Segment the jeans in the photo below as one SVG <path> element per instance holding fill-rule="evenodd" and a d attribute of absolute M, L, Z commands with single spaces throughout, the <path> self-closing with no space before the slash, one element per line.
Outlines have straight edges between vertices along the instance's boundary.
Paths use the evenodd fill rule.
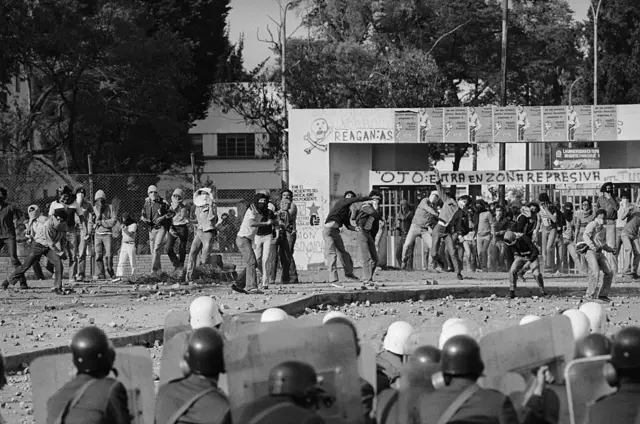
<path fill-rule="evenodd" d="M 127 262 L 129 262 L 131 270 L 131 275 L 135 275 L 136 257 L 136 252 L 135 243 L 122 242 L 120 250 L 116 274 L 119 278 L 124 276 L 124 267 Z"/>
<path fill-rule="evenodd" d="M 186 247 L 189 233 L 189 229 L 187 225 L 182 225 L 178 226 L 173 226 L 167 234 L 167 253 L 175 269 L 183 268 L 184 266 L 186 255 Z M 178 249 L 178 257 L 175 253 L 174 250 L 175 243 L 177 239 L 179 240 Z"/>
<path fill-rule="evenodd" d="M 194 270 L 197 264 L 199 255 L 201 255 L 201 259 L 204 264 L 208 263 L 212 246 L 214 233 L 213 230 L 206 232 L 200 229 L 196 229 L 189 254 L 189 261 L 186 273 L 186 281 L 190 281 Z"/>
<path fill-rule="evenodd" d="M 245 267 L 236 280 L 236 285 L 242 289 L 257 289 L 257 275 L 256 271 L 257 261 L 253 246 L 253 241 L 245 237 L 236 237 L 236 244 L 242 255 L 245 263 Z"/>
<path fill-rule="evenodd" d="M 452 262 L 453 267 L 456 273 L 461 273 L 462 269 L 462 262 L 456 245 L 459 237 L 457 234 L 446 234 L 444 237 L 444 241 L 445 249 L 447 253 L 450 257 Z"/>
<path fill-rule="evenodd" d="M 604 226 L 605 233 L 606 239 L 606 245 L 615 248 L 616 246 L 616 230 L 615 221 L 607 221 Z M 608 252 L 604 254 L 609 262 L 609 267 L 612 271 L 616 271 L 618 268 L 618 261 L 616 256 Z"/>
<path fill-rule="evenodd" d="M 362 258 L 363 274 L 363 280 L 366 282 L 372 281 L 376 266 L 379 260 L 374 239 L 369 231 L 362 230 L 357 232 L 356 239 L 360 249 Z"/>
<path fill-rule="evenodd" d="M 387 259 L 388 257 L 387 246 L 388 230 L 386 226 L 381 223 L 379 231 L 374 241 L 375 246 L 378 257 L 378 261 L 377 265 L 384 269 L 387 267 Z"/>
<path fill-rule="evenodd" d="M 478 235 L 476 243 L 477 245 L 477 254 L 479 261 L 478 267 L 484 271 L 488 271 L 489 266 L 488 261 L 488 257 L 489 249 L 491 242 L 492 238 L 491 233 L 487 235 Z"/>
<path fill-rule="evenodd" d="M 432 231 L 432 244 L 430 252 L 431 262 L 432 269 L 435 269 L 438 263 L 444 263 L 444 257 L 440 257 L 440 252 L 441 242 L 445 237 L 446 227 L 438 223 Z"/>
<path fill-rule="evenodd" d="M 164 242 L 165 234 L 166 236 L 167 231 L 165 227 L 161 227 L 159 228 L 154 228 L 150 231 L 149 236 L 150 249 L 152 258 L 152 271 L 156 272 L 161 270 L 161 253 Z"/>
<path fill-rule="evenodd" d="M 3 246 L 6 246 L 9 257 L 14 270 L 19 268 L 22 265 L 18 257 L 17 250 L 17 243 L 15 237 L 9 237 L 11 238 L 0 239 L 0 251 L 2 251 Z M 22 282 L 26 284 L 26 279 L 23 273 Z M 37 277 L 40 277 L 36 271 L 37 270 L 33 269 Z M 41 268 L 39 273 L 42 274 Z"/>
<path fill-rule="evenodd" d="M 499 240 L 492 243 L 489 248 L 489 267 L 492 272 L 499 271 L 505 271 L 510 269 L 513 259 L 510 250 L 504 240 Z"/>
<path fill-rule="evenodd" d="M 284 283 L 290 283 L 292 275 L 295 279 L 293 283 L 297 283 L 297 270 L 296 270 L 290 243 L 289 241 L 290 235 L 288 234 L 285 236 L 282 235 L 276 239 L 274 244 L 271 247 L 271 268 L 270 281 L 275 283 L 279 262 L 282 269 L 281 282 Z"/>
<path fill-rule="evenodd" d="M 112 240 L 112 234 L 95 234 L 95 240 L 96 266 L 99 279 L 103 279 L 106 277 L 105 270 L 105 260 L 106 262 L 106 270 L 111 277 L 115 276 L 113 269 Z"/>
<path fill-rule="evenodd" d="M 407 238 L 407 234 L 403 234 L 396 242 L 395 256 L 397 263 L 399 267 L 404 267 L 403 260 L 404 245 Z M 410 271 L 414 270 L 413 269 L 414 244 L 411 244 L 407 250 L 407 261 L 405 269 Z"/>
<path fill-rule="evenodd" d="M 19 282 L 24 282 L 25 278 L 24 276 L 26 272 L 34 263 L 38 262 L 42 256 L 46 256 L 49 262 L 54 267 L 54 287 L 61 288 L 62 284 L 63 264 L 61 258 L 52 250 L 48 247 L 35 242 L 31 245 L 29 253 L 23 264 L 13 271 L 9 278 L 10 283 L 14 285 Z"/>
<path fill-rule="evenodd" d="M 640 240 L 637 238 L 626 234 L 622 234 L 621 238 L 623 245 L 623 254 L 625 259 L 624 261 L 626 265 L 625 274 L 630 275 L 638 274 L 638 269 L 640 265 Z"/>
<path fill-rule="evenodd" d="M 73 280 L 75 276 L 77 271 L 78 261 L 77 240 L 76 236 L 75 231 L 71 230 L 66 233 L 67 246 L 66 244 L 66 251 L 69 263 L 69 280 Z"/>
<path fill-rule="evenodd" d="M 287 233 L 287 240 L 289 245 L 289 249 L 291 254 L 290 259 L 289 275 L 291 283 L 298 283 L 298 278 L 297 269 L 294 256 L 295 248 L 295 244 L 297 239 L 297 235 L 294 231 L 294 233 Z"/>
<path fill-rule="evenodd" d="M 269 279 L 272 273 L 272 263 L 273 257 L 270 257 L 272 249 L 275 246 L 271 243 L 274 241 L 271 233 L 267 235 L 256 235 L 254 241 L 255 256 L 257 261 L 257 265 L 262 274 L 262 285 L 265 286 L 269 284 Z"/>
<path fill-rule="evenodd" d="M 573 260 L 575 266 L 578 267 L 581 273 L 586 273 L 585 266 L 584 262 L 577 252 L 575 243 L 571 240 L 562 239 L 562 240 L 558 242 L 559 254 L 559 260 L 560 260 L 558 268 L 559 271 L 568 273 L 570 268 L 569 263 L 569 255 Z"/>
<path fill-rule="evenodd" d="M 529 268 L 533 276 L 536 281 L 539 288 L 544 289 L 544 282 L 543 277 L 540 271 L 540 267 L 538 259 L 531 261 L 526 257 L 516 255 L 509 271 L 510 277 L 510 290 L 515 291 L 518 276 L 525 267 Z"/>
<path fill-rule="evenodd" d="M 87 230 L 78 230 L 75 232 L 76 244 L 76 252 L 77 264 L 75 268 L 70 271 L 70 277 L 73 276 L 78 280 L 84 280 L 86 271 L 86 262 L 87 254 L 91 254 L 93 247 L 90 242 L 90 237 L 87 237 Z"/>
<path fill-rule="evenodd" d="M 324 227 L 323 233 L 325 261 L 329 271 L 329 282 L 333 283 L 339 281 L 337 269 L 337 257 L 339 256 L 344 269 L 345 275 L 353 275 L 353 262 L 350 255 L 346 250 L 338 228 Z"/>
<path fill-rule="evenodd" d="M 545 272 L 555 272 L 555 246 L 557 234 L 557 230 L 555 228 L 549 229 L 544 229 L 544 227 L 541 231 L 541 247 L 542 263 L 544 267 Z"/>
<path fill-rule="evenodd" d="M 459 258 L 461 265 L 464 261 L 464 257 L 466 257 L 468 261 L 468 267 L 471 272 L 475 272 L 478 267 L 479 267 L 477 249 L 477 243 L 467 240 L 462 241 L 463 253 L 460 252 L 460 249 L 457 249 Z"/>
<path fill-rule="evenodd" d="M 429 253 L 433 243 L 432 234 L 431 230 L 412 225 L 406 235 L 403 239 L 405 240 L 402 249 L 402 260 L 400 261 L 404 270 L 409 268 L 409 261 L 412 262 L 415 243 L 417 237 L 421 238 L 423 246 L 423 251 L 427 257 L 427 265 L 430 256 Z"/>
<path fill-rule="evenodd" d="M 613 272 L 608 261 L 603 253 L 590 250 L 586 252 L 586 259 L 589 269 L 589 276 L 588 285 L 586 293 L 587 297 L 594 297 L 598 286 L 599 272 L 603 271 L 604 276 L 602 286 L 598 295 L 604 297 L 608 296 L 613 278 Z"/>

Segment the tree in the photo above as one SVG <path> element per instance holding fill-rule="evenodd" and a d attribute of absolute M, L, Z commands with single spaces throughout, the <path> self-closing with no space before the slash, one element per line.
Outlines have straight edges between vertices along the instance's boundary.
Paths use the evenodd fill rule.
<path fill-rule="evenodd" d="M 634 0 L 620 0 L 615 2 L 603 1 L 598 18 L 598 104 L 623 104 L 640 103 L 640 3 Z M 593 103 L 593 14 L 590 9 L 587 21 L 581 26 L 582 34 L 582 44 L 588 53 L 581 64 L 579 74 L 584 80 L 576 100 L 589 104 Z"/>

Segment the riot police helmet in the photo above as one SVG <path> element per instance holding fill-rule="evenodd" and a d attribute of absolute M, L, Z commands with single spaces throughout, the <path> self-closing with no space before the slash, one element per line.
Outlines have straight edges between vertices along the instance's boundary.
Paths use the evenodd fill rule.
<path fill-rule="evenodd" d="M 437 364 L 441 362 L 442 353 L 439 349 L 434 346 L 418 346 L 409 357 L 409 363 L 421 364 L 426 365 Z"/>
<path fill-rule="evenodd" d="M 189 336 L 187 350 L 185 354 L 185 359 L 191 373 L 196 375 L 200 375 L 206 377 L 216 377 L 221 373 L 225 372 L 223 355 L 224 339 L 221 333 L 216 329 L 209 327 L 203 327 L 197 329 Z"/>
<path fill-rule="evenodd" d="M 443 347 L 441 360 L 442 366 L 442 373 L 446 376 L 468 376 L 477 378 L 482 374 L 484 367 L 481 357 L 479 344 L 473 338 L 467 335 L 456 335 L 447 340 Z"/>
<path fill-rule="evenodd" d="M 626 327 L 618 332 L 615 336 L 612 344 L 611 355 L 611 363 L 617 371 L 625 370 L 639 372 L 640 370 L 640 327 Z"/>
<path fill-rule="evenodd" d="M 70 346 L 74 365 L 79 373 L 97 375 L 108 375 L 112 369 L 115 361 L 115 350 L 111 342 L 105 333 L 99 327 L 91 326 L 79 330 L 73 337 Z"/>
<path fill-rule="evenodd" d="M 307 363 L 299 361 L 286 361 L 276 366 L 269 372 L 268 383 L 269 396 L 289 396 L 299 399 L 303 399 L 307 397 L 312 389 L 316 387 L 318 383 L 317 375 L 315 369 Z"/>
<path fill-rule="evenodd" d="M 609 355 L 611 352 L 612 343 L 606 336 L 598 333 L 592 333 L 581 339 L 576 342 L 575 351 L 574 355 L 575 359 L 588 358 L 596 356 Z"/>

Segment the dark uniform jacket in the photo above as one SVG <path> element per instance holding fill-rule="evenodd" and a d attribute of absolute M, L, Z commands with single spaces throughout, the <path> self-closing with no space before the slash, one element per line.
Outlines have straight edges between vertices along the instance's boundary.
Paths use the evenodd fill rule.
<path fill-rule="evenodd" d="M 373 409 L 373 403 L 375 395 L 375 392 L 372 385 L 364 379 L 360 377 L 360 385 L 362 404 L 364 412 L 365 424 L 375 424 L 375 421 L 371 420 L 371 416 Z"/>
<path fill-rule="evenodd" d="M 538 248 L 534 245 L 529 237 L 525 235 L 517 239 L 513 245 L 509 245 L 509 247 L 514 256 L 519 256 L 527 258 L 530 262 L 534 262 L 538 258 L 539 254 Z"/>
<path fill-rule="evenodd" d="M 289 397 L 283 396 L 266 396 L 248 404 L 240 410 L 236 419 L 234 419 L 233 424 L 325 424 L 325 421 L 317 414 L 313 411 L 304 408 L 295 404 Z"/>
<path fill-rule="evenodd" d="M 585 422 L 588 424 L 597 424 L 601 423 L 610 424 L 633 424 L 639 422 L 638 417 L 640 410 L 640 383 L 626 382 L 623 380 L 618 391 L 611 395 L 601 398 L 589 408 Z"/>
<path fill-rule="evenodd" d="M 403 366 L 401 358 L 394 354 L 388 351 L 382 351 L 377 355 L 376 360 L 377 393 L 379 393 L 386 389 L 391 387 L 391 385 L 400 375 Z"/>
<path fill-rule="evenodd" d="M 78 376 L 66 384 L 47 401 L 47 424 L 53 424 L 61 414 L 66 406 L 86 383 L 93 379 L 92 384 L 86 390 L 75 406 L 69 410 L 63 424 L 130 424 L 132 418 L 128 408 L 128 399 L 125 387 L 115 379 L 109 378 L 97 379 L 86 374 L 79 374 Z"/>
<path fill-rule="evenodd" d="M 177 424 L 230 424 L 229 402 L 223 392 L 217 388 L 217 381 L 192 374 L 186 377 L 172 381 L 160 387 L 156 400 L 155 424 L 165 424 L 176 411 L 197 394 L 212 387 L 216 388 L 199 399 L 178 419 Z"/>
<path fill-rule="evenodd" d="M 450 422 L 492 422 L 496 424 L 518 424 L 518 418 L 512 403 L 508 397 L 498 391 L 479 388 L 461 407 L 453 416 Z M 454 400 L 470 385 L 477 383 L 467 379 L 454 378 L 448 386 L 430 393 L 423 394 L 418 402 L 420 424 L 435 424 Z"/>
<path fill-rule="evenodd" d="M 532 396 L 527 405 L 528 412 L 530 416 L 527 422 L 531 423 L 550 424 L 559 424 L 570 423 L 570 416 L 567 393 L 565 385 L 551 384 L 545 386 L 541 396 Z"/>
<path fill-rule="evenodd" d="M 390 388 L 379 393 L 377 401 L 376 416 L 377 424 L 399 424 L 399 392 Z"/>

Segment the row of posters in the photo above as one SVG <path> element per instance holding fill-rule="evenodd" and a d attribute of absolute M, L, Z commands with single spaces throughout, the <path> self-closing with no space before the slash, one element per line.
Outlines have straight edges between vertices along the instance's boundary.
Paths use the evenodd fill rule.
<path fill-rule="evenodd" d="M 394 141 L 402 143 L 495 143 L 530 142 L 580 142 L 617 140 L 621 125 L 619 121 L 617 108 L 614 104 L 601 106 L 559 106 L 529 107 L 523 106 L 501 107 L 426 108 L 403 110 L 395 110 L 394 115 Z"/>

